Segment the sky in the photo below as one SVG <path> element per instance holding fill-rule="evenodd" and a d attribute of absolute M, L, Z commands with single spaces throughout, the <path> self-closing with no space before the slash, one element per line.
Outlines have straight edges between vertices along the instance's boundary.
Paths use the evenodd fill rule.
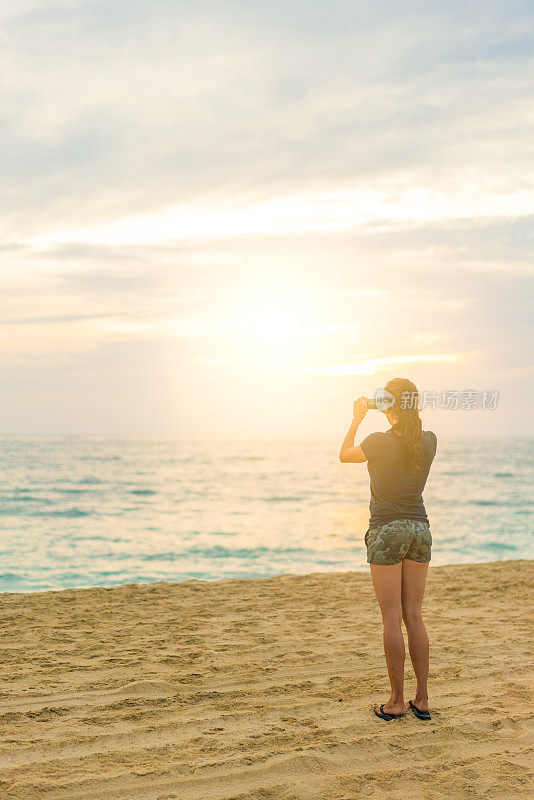
<path fill-rule="evenodd" d="M 0 194 L 0 408 L 2 433 L 174 435 L 187 439 L 282 438 L 342 440 L 351 421 L 353 400 L 382 388 L 391 377 L 410 377 L 421 392 L 438 394 L 437 407 L 422 407 L 423 426 L 446 436 L 534 435 L 532 325 L 534 209 L 534 8 L 530 2 L 448 1 L 402 2 L 155 0 L 21 0 L 0 5 L 0 143 L 2 187 Z M 464 392 L 499 392 L 496 408 L 462 408 Z M 383 415 L 370 411 L 359 434 L 388 428 Z M 459 408 L 439 408 L 445 392 L 458 392 Z"/>

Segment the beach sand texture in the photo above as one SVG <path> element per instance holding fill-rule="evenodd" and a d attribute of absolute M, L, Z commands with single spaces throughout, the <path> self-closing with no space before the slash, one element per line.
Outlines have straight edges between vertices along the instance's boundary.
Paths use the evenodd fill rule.
<path fill-rule="evenodd" d="M 411 711 L 403 718 L 386 723 L 372 714 L 372 705 L 388 699 L 389 686 L 383 653 L 381 620 L 369 572 L 318 573 L 249 580 L 196 581 L 1 595 L 0 799 L 91 800 L 341 800 L 375 798 L 394 800 L 478 798 L 533 798 L 532 586 L 534 560 L 429 567 L 424 609 L 431 649 L 430 684 L 431 723 L 417 720 Z M 413 696 L 413 672 L 406 643 L 406 701 Z"/>

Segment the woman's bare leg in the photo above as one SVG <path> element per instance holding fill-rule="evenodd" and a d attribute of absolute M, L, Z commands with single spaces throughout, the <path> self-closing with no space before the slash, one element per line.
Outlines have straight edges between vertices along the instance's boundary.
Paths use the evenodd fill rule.
<path fill-rule="evenodd" d="M 384 705 L 384 712 L 401 713 L 407 709 L 403 696 L 405 649 L 402 631 L 402 609 L 401 598 L 402 576 L 402 563 L 390 566 L 371 564 L 370 568 L 375 592 L 381 609 L 383 624 L 383 641 L 386 660 L 391 687 L 391 696 Z"/>
<path fill-rule="evenodd" d="M 408 636 L 409 651 L 417 682 L 417 689 L 413 703 L 422 710 L 429 710 L 428 691 L 427 684 L 429 668 L 429 641 L 421 610 L 429 563 L 421 563 L 407 559 L 402 560 L 402 590 L 401 595 L 402 613 Z"/>

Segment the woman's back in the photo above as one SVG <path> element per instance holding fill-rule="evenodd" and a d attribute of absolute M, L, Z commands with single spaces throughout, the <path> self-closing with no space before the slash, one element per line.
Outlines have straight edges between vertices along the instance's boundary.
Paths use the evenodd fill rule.
<path fill-rule="evenodd" d="M 423 431 L 418 458 L 419 472 L 414 472 L 409 466 L 402 439 L 391 430 L 384 432 L 375 432 L 366 437 L 360 445 L 367 459 L 371 491 L 369 528 L 376 527 L 394 519 L 404 518 L 428 522 L 422 494 L 437 447 L 437 435 L 431 431 Z"/>

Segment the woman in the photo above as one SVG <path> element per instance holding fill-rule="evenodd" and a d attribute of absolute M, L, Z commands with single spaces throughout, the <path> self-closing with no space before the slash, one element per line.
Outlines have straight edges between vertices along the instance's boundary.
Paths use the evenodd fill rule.
<path fill-rule="evenodd" d="M 342 462 L 368 462 L 371 494 L 369 527 L 364 537 L 375 592 L 382 614 L 384 648 L 392 694 L 385 703 L 373 709 L 376 715 L 388 721 L 404 715 L 408 708 L 403 697 L 405 647 L 401 624 L 404 619 L 408 637 L 409 650 L 417 682 L 417 692 L 409 705 L 419 719 L 430 720 L 427 684 L 429 665 L 429 642 L 421 610 L 431 552 L 432 537 L 422 494 L 437 447 L 437 437 L 432 431 L 423 431 L 417 406 L 418 392 L 413 382 L 404 378 L 393 378 L 384 388 L 392 397 L 392 403 L 385 413 L 392 427 L 385 432 L 370 433 L 358 446 L 354 446 L 355 433 L 367 412 L 367 399 L 361 396 L 354 404 L 353 420 L 341 448 L 339 457 Z"/>

